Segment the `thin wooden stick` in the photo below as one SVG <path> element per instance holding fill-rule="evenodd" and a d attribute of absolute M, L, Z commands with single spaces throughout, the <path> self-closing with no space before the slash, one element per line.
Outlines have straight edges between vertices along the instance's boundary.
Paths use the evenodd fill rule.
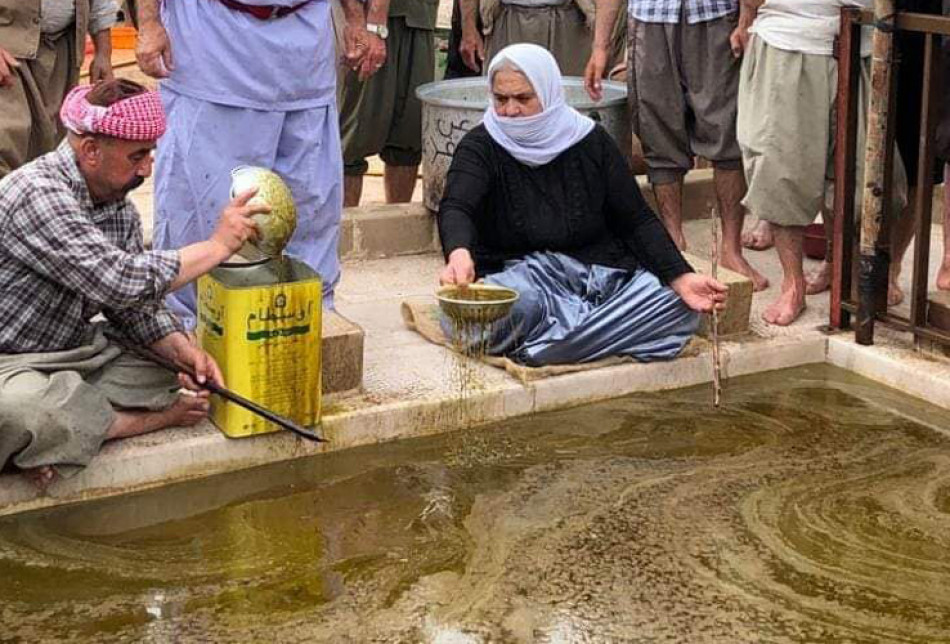
<path fill-rule="evenodd" d="M 711 329 L 713 368 L 714 407 L 720 408 L 722 393 L 721 376 L 721 361 L 718 332 L 719 320 L 718 311 L 714 305 L 711 316 Z M 713 206 L 711 213 L 712 248 L 711 253 L 711 276 L 714 280 L 718 280 L 719 247 L 719 217 L 717 209 Z"/>

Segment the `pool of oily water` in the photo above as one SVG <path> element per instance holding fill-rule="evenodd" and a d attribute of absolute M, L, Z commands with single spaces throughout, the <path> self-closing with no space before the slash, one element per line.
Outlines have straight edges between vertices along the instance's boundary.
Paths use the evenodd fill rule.
<path fill-rule="evenodd" d="M 144 494 L 7 518 L 0 523 L 0 641 L 532 642 L 950 642 L 950 414 L 830 366 L 814 366 L 728 381 L 723 410 L 713 411 L 709 386 L 647 394 L 435 437 L 356 449 L 227 475 Z"/>

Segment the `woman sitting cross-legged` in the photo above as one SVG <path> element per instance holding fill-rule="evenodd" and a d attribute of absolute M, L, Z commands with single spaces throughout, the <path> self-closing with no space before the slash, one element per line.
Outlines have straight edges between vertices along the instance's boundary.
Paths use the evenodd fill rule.
<path fill-rule="evenodd" d="M 466 284 L 478 279 L 517 290 L 520 297 L 507 320 L 496 325 L 488 346 L 489 355 L 505 355 L 530 366 L 587 362 L 613 356 L 630 356 L 642 362 L 676 357 L 698 327 L 700 312 L 724 307 L 727 288 L 712 278 L 694 273 L 645 201 L 617 145 L 601 127 L 566 104 L 558 66 L 549 52 L 535 45 L 517 44 L 498 52 L 488 70 L 492 99 L 482 124 L 465 135 L 455 152 L 439 214 L 439 230 L 447 262 L 439 278 L 443 284 Z M 453 325 L 443 322 L 443 329 L 451 336 Z"/>

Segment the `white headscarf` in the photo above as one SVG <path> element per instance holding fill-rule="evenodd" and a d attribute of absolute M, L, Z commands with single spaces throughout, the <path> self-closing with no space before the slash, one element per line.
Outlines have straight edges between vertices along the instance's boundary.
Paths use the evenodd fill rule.
<path fill-rule="evenodd" d="M 501 50 L 492 60 L 488 70 L 489 86 L 493 84 L 494 75 L 504 63 L 508 63 L 525 75 L 540 100 L 542 111 L 535 115 L 523 117 L 503 117 L 496 113 L 493 100 L 489 103 L 483 122 L 490 136 L 520 162 L 532 167 L 545 165 L 589 134 L 594 127 L 594 121 L 567 105 L 560 70 L 554 58 L 545 48 L 532 44 L 522 43 L 509 46 Z"/>

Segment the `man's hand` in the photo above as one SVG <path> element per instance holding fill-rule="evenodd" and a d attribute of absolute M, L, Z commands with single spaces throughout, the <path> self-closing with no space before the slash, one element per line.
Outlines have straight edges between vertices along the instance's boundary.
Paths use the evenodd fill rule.
<path fill-rule="evenodd" d="M 211 241 L 225 247 L 232 254 L 238 251 L 245 242 L 256 239 L 258 234 L 255 222 L 251 219 L 252 215 L 270 213 L 270 207 L 265 204 L 248 204 L 249 200 L 257 193 L 257 189 L 253 188 L 235 197 L 222 212 L 215 230 L 211 237 Z"/>
<path fill-rule="evenodd" d="M 203 391 L 203 385 L 209 381 L 219 386 L 224 386 L 224 379 L 219 367 L 215 361 L 210 355 L 193 344 L 190 343 L 179 350 L 177 363 L 186 370 L 179 373 L 179 381 L 183 387 L 196 392 Z M 195 375 L 194 379 L 186 371 Z"/>
<path fill-rule="evenodd" d="M 728 292 L 728 287 L 710 277 L 696 273 L 685 273 L 671 282 L 670 286 L 690 309 L 699 312 L 707 313 L 712 312 L 714 307 L 718 310 L 724 310 Z"/>
<path fill-rule="evenodd" d="M 16 78 L 16 70 L 21 65 L 11 53 L 0 47 L 0 88 L 12 86 Z"/>
<path fill-rule="evenodd" d="M 386 42 L 376 34 L 366 32 L 366 50 L 358 70 L 359 80 L 365 81 L 378 71 L 386 63 L 387 53 Z"/>
<path fill-rule="evenodd" d="M 596 47 L 592 51 L 584 73 L 584 82 L 585 88 L 592 100 L 598 101 L 602 99 L 603 95 L 602 81 L 606 69 L 608 54 L 606 48 Z"/>
<path fill-rule="evenodd" d="M 459 47 L 459 52 L 465 65 L 474 72 L 481 72 L 485 57 L 485 50 L 484 41 L 481 35 L 473 25 L 471 28 L 466 28 L 462 30 L 462 37 Z"/>
<path fill-rule="evenodd" d="M 741 58 L 748 47 L 750 36 L 747 26 L 740 24 L 732 33 L 730 37 L 730 46 L 734 57 Z"/>
<path fill-rule="evenodd" d="M 137 61 L 142 72 L 154 78 L 167 78 L 174 67 L 170 40 L 164 26 L 156 20 L 152 20 L 146 23 L 142 23 L 139 29 L 137 38 L 136 55 Z"/>
<path fill-rule="evenodd" d="M 441 272 L 439 279 L 441 285 L 468 285 L 475 281 L 475 266 L 470 253 L 466 248 L 458 248 L 449 255 L 448 262 Z"/>
<path fill-rule="evenodd" d="M 92 35 L 91 39 L 94 47 L 94 55 L 89 68 L 90 80 L 93 83 L 105 80 L 110 80 L 114 78 L 113 69 L 111 60 L 112 54 L 111 29 L 103 29 Z"/>
<path fill-rule="evenodd" d="M 168 335 L 149 346 L 154 352 L 171 361 L 183 369 L 179 374 L 179 381 L 183 387 L 196 392 L 204 390 L 201 385 L 209 381 L 219 386 L 225 386 L 223 376 L 218 366 L 212 357 L 197 346 L 193 337 L 180 332 L 176 332 Z M 185 371 L 194 374 L 195 378 L 191 378 Z"/>
<path fill-rule="evenodd" d="M 344 28 L 344 50 L 342 63 L 347 68 L 354 71 L 359 70 L 369 50 L 369 46 L 368 42 L 371 35 L 365 28 L 365 26 L 357 26 L 347 22 Z"/>

